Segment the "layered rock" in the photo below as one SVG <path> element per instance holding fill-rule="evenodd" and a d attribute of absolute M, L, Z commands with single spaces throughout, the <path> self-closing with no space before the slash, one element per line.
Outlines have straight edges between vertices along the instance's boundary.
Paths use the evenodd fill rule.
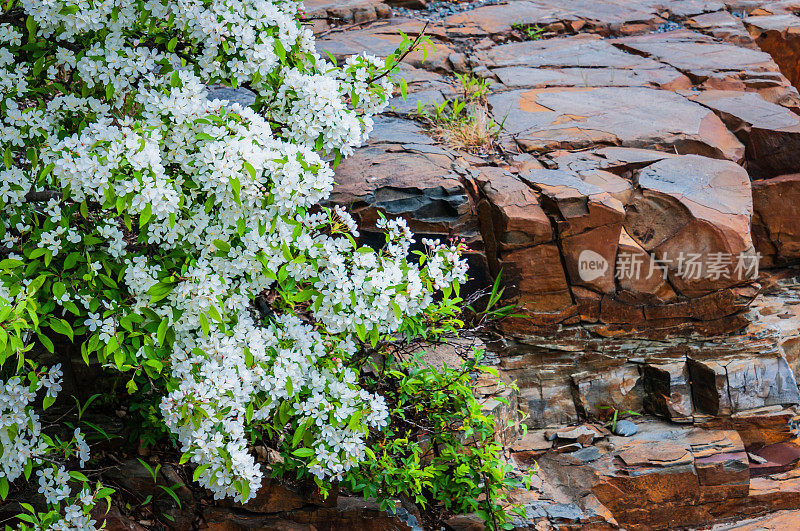
<path fill-rule="evenodd" d="M 789 456 L 800 451 L 797 441 L 787 439 L 773 446 L 758 448 L 748 444 L 736 429 L 692 426 L 683 427 L 647 419 L 636 423 L 636 433 L 627 437 L 615 436 L 595 425 L 583 425 L 571 430 L 598 433 L 599 437 L 579 439 L 579 444 L 561 435 L 567 431 L 544 432 L 543 443 L 536 443 L 542 432 L 532 431 L 512 447 L 512 458 L 522 467 L 536 460 L 541 468 L 536 500 L 529 503 L 528 516 L 535 520 L 536 512 L 553 513 L 549 521 L 555 522 L 554 514 L 570 515 L 573 525 L 582 524 L 592 528 L 613 529 L 667 529 L 702 526 L 709 522 L 747 518 L 772 510 L 793 507 L 800 501 L 797 472 L 767 472 L 759 453 Z"/>
<path fill-rule="evenodd" d="M 753 220 L 753 233 L 758 250 L 764 257 L 761 264 L 768 266 L 800 259 L 800 193 L 800 174 L 792 174 L 753 183 L 753 198 L 755 213 Z"/>
<path fill-rule="evenodd" d="M 768 101 L 796 108 L 800 102 L 797 90 L 783 74 L 768 53 L 717 41 L 699 33 L 684 31 L 668 32 L 621 38 L 614 41 L 616 45 L 626 50 L 659 60 L 679 70 L 686 75 L 701 89 L 714 89 L 758 92 Z"/>
<path fill-rule="evenodd" d="M 638 148 L 652 148 L 740 161 L 744 155 L 744 147 L 713 112 L 676 94 L 666 91 L 635 87 L 603 87 L 594 88 L 515 90 L 490 96 L 489 100 L 495 120 L 504 124 L 503 136 L 524 150 L 538 152 L 559 149 L 578 149 L 607 144 Z M 660 116 L 659 121 L 651 118 L 656 115 Z"/>
<path fill-rule="evenodd" d="M 511 43 L 490 48 L 480 60 L 480 64 L 490 69 L 492 74 L 502 83 L 504 88 L 541 88 L 559 86 L 584 87 L 591 86 L 641 86 L 674 90 L 691 88 L 691 81 L 677 70 L 654 60 L 626 53 L 596 35 L 579 34 L 572 37 Z"/>
<path fill-rule="evenodd" d="M 756 93 L 711 90 L 690 94 L 689 98 L 713 110 L 746 146 L 746 166 L 751 179 L 762 179 L 795 172 L 800 169 L 800 161 L 797 157 L 797 152 L 800 147 L 800 117 L 785 107 L 768 102 L 760 95 Z"/>

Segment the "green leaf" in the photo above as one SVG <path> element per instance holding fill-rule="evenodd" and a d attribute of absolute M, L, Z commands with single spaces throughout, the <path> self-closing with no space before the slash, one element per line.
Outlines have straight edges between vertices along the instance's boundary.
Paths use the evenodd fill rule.
<path fill-rule="evenodd" d="M 159 344 L 163 346 L 169 324 L 168 319 L 163 319 L 160 323 L 157 332 L 157 340 Z"/>
<path fill-rule="evenodd" d="M 195 470 L 192 477 L 193 481 L 197 481 L 204 471 L 211 467 L 210 466 L 209 464 L 204 464 L 199 466 L 195 469 Z"/>
<path fill-rule="evenodd" d="M 150 204 L 148 203 L 139 215 L 139 227 L 141 228 L 145 226 L 148 222 L 152 216 L 152 209 Z"/>
<path fill-rule="evenodd" d="M 366 329 L 364 324 L 363 323 L 359 323 L 355 325 L 356 332 L 358 337 L 360 341 L 364 342 L 366 339 Z"/>
<path fill-rule="evenodd" d="M 294 433 L 292 440 L 292 448 L 296 448 L 302 439 L 307 428 L 307 422 L 302 422 L 304 423 L 299 424 Z"/>
<path fill-rule="evenodd" d="M 66 320 L 62 319 L 51 318 L 48 323 L 49 327 L 55 332 L 62 335 L 68 336 L 72 342 L 74 339 L 74 333 L 71 326 Z"/>
<path fill-rule="evenodd" d="M 313 449 L 309 448 L 300 448 L 293 451 L 292 454 L 293 455 L 297 457 L 302 457 L 300 458 L 309 457 L 315 455 L 315 451 Z"/>
<path fill-rule="evenodd" d="M 8 480 L 4 477 L 0 477 L 0 499 L 5 500 L 9 492 L 10 488 L 10 486 Z"/>
<path fill-rule="evenodd" d="M 53 342 L 45 335 L 37 332 L 37 337 L 42 344 L 50 353 L 54 353 L 55 351 Z M 3 349 L 5 346 L 3 344 Z M 2 342 L 5 343 L 5 341 Z"/>
<path fill-rule="evenodd" d="M 173 490 L 162 485 L 159 485 L 160 488 L 169 495 L 175 500 L 179 508 L 181 507 L 181 503 L 180 500 Z"/>
<path fill-rule="evenodd" d="M 213 245 L 219 249 L 224 252 L 228 252 L 229 251 L 231 247 L 229 243 L 225 241 L 217 239 L 216 239 L 212 241 Z"/>
<path fill-rule="evenodd" d="M 246 161 L 243 163 L 244 167 L 250 175 L 253 180 L 255 180 L 257 174 L 255 168 L 248 162 Z"/>
<path fill-rule="evenodd" d="M 241 184 L 237 177 L 229 177 L 229 182 L 231 186 L 235 202 L 240 204 L 241 202 L 240 198 Z"/>
<path fill-rule="evenodd" d="M 201 313 L 200 312 L 199 317 L 199 318 L 204 336 L 208 337 L 210 333 L 209 327 L 209 323 L 208 319 L 205 314 Z"/>
<path fill-rule="evenodd" d="M 177 46 L 177 42 L 178 42 L 177 36 L 175 36 L 168 42 L 167 47 L 168 51 L 170 52 L 174 52 Z"/>
<path fill-rule="evenodd" d="M 282 44 L 280 40 L 276 38 L 273 42 L 274 42 L 274 50 L 277 56 L 280 58 L 281 62 L 285 62 L 286 58 L 286 51 Z"/>
<path fill-rule="evenodd" d="M 69 471 L 69 476 L 74 479 L 80 481 L 88 482 L 89 480 L 83 473 L 75 471 Z"/>

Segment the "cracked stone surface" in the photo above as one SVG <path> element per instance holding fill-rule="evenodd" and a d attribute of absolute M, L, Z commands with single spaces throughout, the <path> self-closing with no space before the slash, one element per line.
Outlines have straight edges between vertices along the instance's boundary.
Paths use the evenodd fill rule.
<path fill-rule="evenodd" d="M 651 148 L 703 155 L 714 158 L 724 158 L 738 162 L 744 157 L 744 147 L 713 112 L 677 94 L 666 91 L 635 87 L 602 87 L 590 88 L 516 90 L 492 95 L 488 99 L 496 120 L 504 122 L 503 137 L 526 151 L 541 152 L 556 149 L 578 149 L 608 144 L 639 148 Z M 663 117 L 657 121 L 651 118 L 657 114 Z"/>

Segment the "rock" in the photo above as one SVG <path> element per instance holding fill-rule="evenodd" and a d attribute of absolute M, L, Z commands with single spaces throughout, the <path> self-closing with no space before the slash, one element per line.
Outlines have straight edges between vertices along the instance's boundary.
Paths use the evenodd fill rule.
<path fill-rule="evenodd" d="M 800 117 L 785 107 L 768 102 L 756 93 L 711 90 L 689 95 L 690 99 L 712 109 L 746 146 L 746 165 L 751 178 L 758 179 L 800 171 L 800 166 L 796 155 L 800 145 Z"/>
<path fill-rule="evenodd" d="M 687 31 L 672 31 L 618 39 L 614 42 L 623 49 L 642 54 L 663 62 L 679 70 L 686 75 L 698 86 L 704 89 L 715 89 L 758 92 L 769 102 L 795 107 L 800 101 L 797 91 L 781 72 L 768 53 L 719 42 L 701 34 Z"/>
<path fill-rule="evenodd" d="M 203 511 L 204 524 L 199 529 L 206 530 L 230 531 L 251 530 L 286 531 L 306 531 L 344 529 L 351 529 L 355 531 L 373 531 L 377 530 L 398 531 L 410 531 L 419 525 L 417 517 L 401 507 L 394 515 L 380 510 L 376 503 L 357 498 L 343 496 L 338 498 L 337 504 L 331 507 L 309 507 L 281 513 L 277 516 L 254 513 L 243 511 L 237 511 L 215 506 L 206 507 Z"/>
<path fill-rule="evenodd" d="M 644 395 L 643 402 L 644 409 L 650 413 L 664 417 L 676 422 L 687 422 L 692 420 L 693 409 L 688 367 L 683 361 L 670 363 L 648 363 L 642 366 L 643 390 Z"/>
<path fill-rule="evenodd" d="M 448 529 L 452 529 L 454 531 L 483 531 L 485 528 L 485 520 L 474 514 L 469 514 L 465 515 L 456 515 L 444 521 Z"/>
<path fill-rule="evenodd" d="M 568 454 L 569 459 L 574 463 L 579 465 L 588 463 L 599 459 L 601 455 L 599 449 L 594 446 L 589 446 Z"/>
<path fill-rule="evenodd" d="M 99 502 L 91 512 L 91 517 L 96 521 L 98 526 L 106 522 L 103 528 L 109 531 L 145 531 L 146 528 L 141 525 L 132 518 L 123 515 L 117 507 L 112 505 L 107 512 L 105 510 L 107 506 L 104 502 Z"/>
<path fill-rule="evenodd" d="M 548 25 L 554 29 L 574 31 L 578 29 L 606 34 L 619 33 L 633 33 L 653 28 L 663 21 L 648 4 L 633 0 L 602 0 L 598 1 L 574 0 L 567 4 L 555 0 L 515 1 L 513 10 L 501 5 L 490 5 L 479 7 L 473 10 L 453 15 L 445 19 L 445 24 L 449 26 L 465 26 L 474 32 L 486 34 L 498 34 L 510 32 L 513 25 Z"/>
<path fill-rule="evenodd" d="M 427 150 L 423 146 L 432 146 L 433 142 L 412 122 L 388 119 L 378 125 L 371 145 L 360 149 L 352 156 L 341 163 L 336 170 L 336 184 L 330 202 L 349 206 L 364 230 L 370 231 L 377 219 L 379 210 L 389 215 L 403 215 L 415 232 L 450 235 L 457 233 L 464 235 L 470 231 L 477 232 L 477 223 L 473 219 L 471 200 L 458 175 L 453 169 L 453 157 L 444 150 Z M 387 144 L 391 142 L 406 142 L 399 148 Z"/>
<path fill-rule="evenodd" d="M 608 87 L 604 88 L 516 90 L 488 96 L 496 122 L 504 121 L 504 138 L 512 139 L 525 150 L 580 149 L 602 144 L 613 144 L 629 147 L 674 150 L 680 153 L 692 153 L 738 161 L 743 158 L 744 148 L 712 112 L 678 95 L 665 91 L 642 88 Z M 652 116 L 659 116 L 659 120 L 653 120 Z"/>
<path fill-rule="evenodd" d="M 629 437 L 637 433 L 638 427 L 633 422 L 626 420 L 619 420 L 616 424 L 614 431 L 615 434 L 620 436 Z"/>
<path fill-rule="evenodd" d="M 700 361 L 690 358 L 689 367 L 692 380 L 692 391 L 695 406 L 700 410 L 715 415 L 725 415 L 765 406 L 795 404 L 800 403 L 800 397 L 795 377 L 784 358 L 779 356 L 771 357 L 766 356 L 755 359 L 735 359 L 727 361 L 718 361 L 714 360 Z"/>
<path fill-rule="evenodd" d="M 548 450 L 552 447 L 552 443 L 549 439 L 542 430 L 528 430 L 526 434 L 515 440 L 509 447 L 513 452 L 542 452 Z M 551 435 L 555 438 L 555 432 Z"/>
<path fill-rule="evenodd" d="M 755 39 L 760 49 L 769 54 L 788 78 L 790 83 L 795 86 L 800 85 L 800 17 L 790 14 L 768 16 L 753 16 L 745 19 L 744 23 L 748 30 Z"/>
<path fill-rule="evenodd" d="M 602 434 L 595 428 L 589 425 L 581 425 L 573 427 L 567 427 L 557 430 L 553 433 L 557 439 L 570 441 L 573 440 L 578 440 L 587 439 L 587 442 L 591 443 L 594 439 L 602 437 Z"/>
<path fill-rule="evenodd" d="M 629 301 L 640 303 L 653 303 L 668 302 L 675 299 L 676 295 L 661 272 L 656 258 L 649 253 L 630 236 L 624 227 L 620 232 L 615 269 L 615 276 L 618 287 L 621 291 L 620 295 Z"/>
<path fill-rule="evenodd" d="M 344 24 L 359 24 L 383 18 L 388 18 L 392 16 L 392 11 L 390 7 L 379 0 L 346 0 L 342 2 L 332 2 L 328 0 L 311 0 L 304 2 L 304 19 L 310 23 L 312 31 L 316 34 L 330 31 L 332 27 Z"/>
<path fill-rule="evenodd" d="M 777 531 L 790 529 L 796 525 L 798 517 L 800 517 L 800 511 L 796 510 L 783 510 L 763 516 L 734 523 L 720 524 L 716 525 L 711 529 L 714 531 L 731 530 L 742 531 L 759 531 L 772 530 Z"/>
<path fill-rule="evenodd" d="M 642 387 L 639 370 L 634 364 L 623 364 L 615 367 L 600 371 L 586 371 L 572 374 L 573 394 L 578 409 L 583 417 L 596 418 L 604 413 L 603 408 L 612 407 L 619 410 L 641 411 L 642 407 Z"/>
<path fill-rule="evenodd" d="M 549 219 L 540 206 L 538 197 L 532 188 L 521 180 L 498 168 L 485 168 L 477 178 L 484 199 L 478 205 L 481 221 L 482 233 L 485 235 L 488 253 L 536 245 L 553 241 L 553 230 Z"/>
<path fill-rule="evenodd" d="M 625 227 L 629 235 L 644 249 L 657 257 L 666 271 L 671 284 L 681 294 L 694 297 L 750 280 L 744 266 L 753 265 L 750 220 L 753 206 L 748 175 L 739 165 L 729 162 L 690 155 L 659 161 L 645 168 L 638 177 L 640 191 L 635 192 L 627 208 Z"/>
<path fill-rule="evenodd" d="M 521 176 L 523 180 L 541 192 L 548 201 L 550 217 L 558 220 L 556 224 L 566 269 L 571 285 L 583 286 L 600 292 L 609 293 L 615 291 L 614 270 L 607 264 L 613 264 L 616 256 L 619 237 L 625 215 L 624 205 L 601 187 L 584 180 L 579 175 L 557 170 L 532 170 Z M 590 254 L 605 265 L 604 271 L 589 272 L 582 269 L 584 260 L 589 260 Z M 609 181 L 619 179 L 613 175 L 609 175 Z"/>
<path fill-rule="evenodd" d="M 753 450 L 750 452 L 764 461 L 760 462 L 755 462 L 750 465 L 750 473 L 752 477 L 764 476 L 776 474 L 789 471 L 795 469 L 800 459 L 800 445 L 793 441 L 789 441 L 772 444 Z"/>
<path fill-rule="evenodd" d="M 745 28 L 741 18 L 734 16 L 729 11 L 717 11 L 693 16 L 686 21 L 686 25 L 700 32 L 737 46 L 756 49 L 757 47 L 754 40 Z"/>
<path fill-rule="evenodd" d="M 558 246 L 552 242 L 530 247 L 499 253 L 497 263 L 503 274 L 503 283 L 509 290 L 508 295 L 520 305 L 522 310 L 528 310 L 534 313 L 557 313 L 570 307 L 573 301 L 563 268 Z M 531 268 L 532 263 L 538 266 L 535 270 Z"/>
<path fill-rule="evenodd" d="M 624 52 L 595 35 L 579 34 L 572 37 L 512 43 L 494 47 L 487 52 L 484 61 L 505 86 L 511 88 L 529 87 L 540 88 L 551 86 L 649 86 L 673 90 L 691 88 L 691 82 L 680 72 L 659 62 Z"/>
<path fill-rule="evenodd" d="M 574 404 L 568 388 L 557 382 L 544 380 L 539 385 L 531 386 L 527 385 L 520 389 L 521 408 L 528 416 L 525 421 L 530 427 L 539 428 L 561 425 L 578 420 Z"/>
<path fill-rule="evenodd" d="M 754 214 L 752 222 L 756 248 L 765 258 L 761 264 L 766 267 L 800 258 L 800 174 L 790 174 L 771 179 L 752 182 Z"/>

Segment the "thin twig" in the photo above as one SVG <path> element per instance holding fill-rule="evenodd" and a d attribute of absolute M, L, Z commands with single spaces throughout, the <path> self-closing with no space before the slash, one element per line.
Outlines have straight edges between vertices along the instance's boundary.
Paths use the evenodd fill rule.
<path fill-rule="evenodd" d="M 411 53 L 415 51 L 421 40 L 425 36 L 425 31 L 429 23 L 426 22 L 419 34 L 413 42 L 409 49 L 402 54 L 400 56 L 396 61 L 397 65 L 406 57 Z M 388 69 L 379 75 L 367 81 L 367 84 L 371 84 L 379 80 L 388 75 L 391 71 L 391 69 Z"/>

